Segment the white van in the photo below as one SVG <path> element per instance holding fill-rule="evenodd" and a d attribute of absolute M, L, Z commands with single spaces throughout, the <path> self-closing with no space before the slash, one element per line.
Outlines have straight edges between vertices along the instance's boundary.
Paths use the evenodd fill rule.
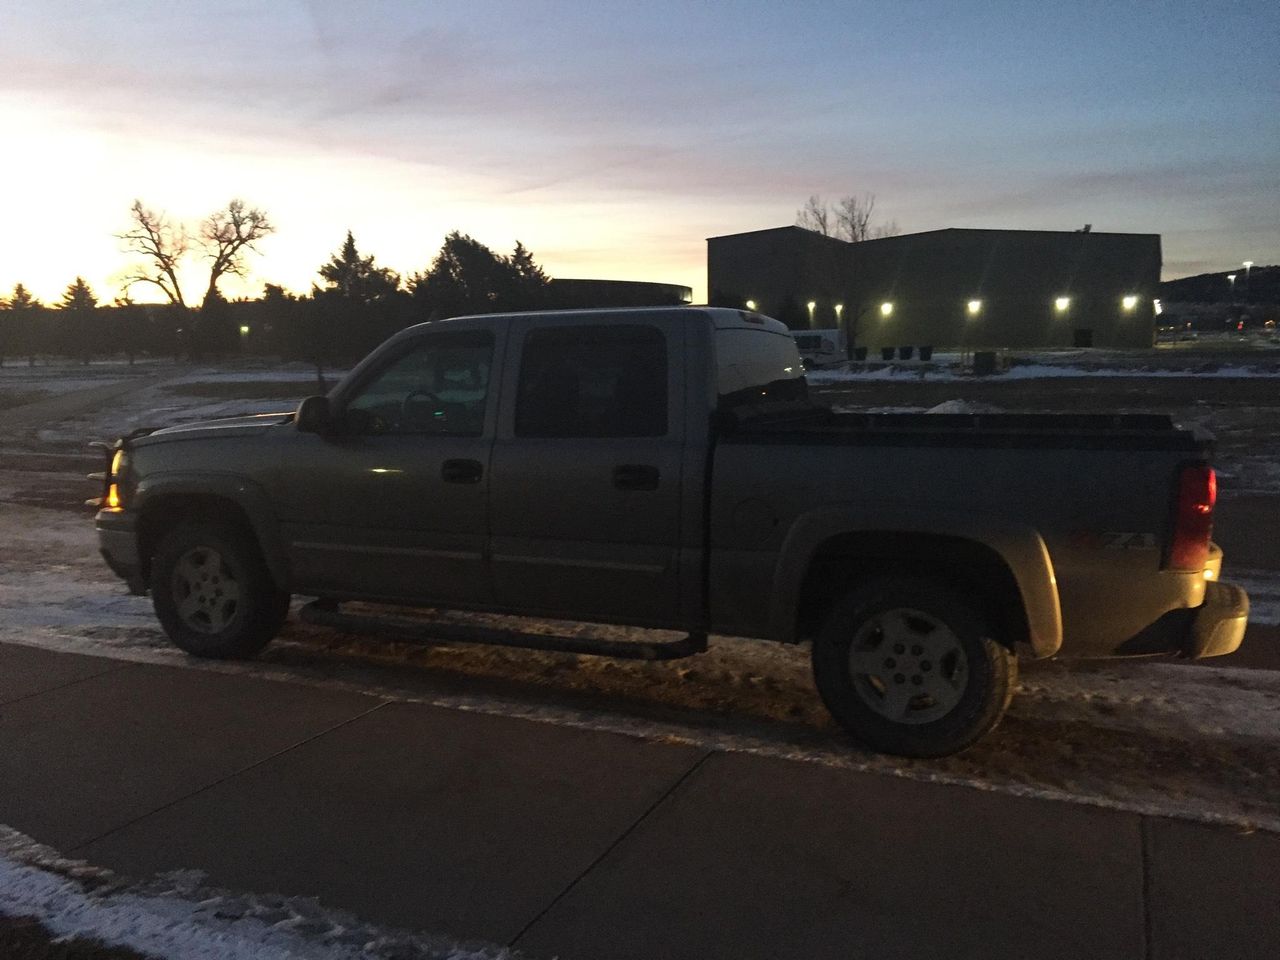
<path fill-rule="evenodd" d="M 838 329 L 815 329 L 809 330 L 792 331 L 792 334 L 806 369 L 818 368 L 847 360 L 845 332 Z"/>

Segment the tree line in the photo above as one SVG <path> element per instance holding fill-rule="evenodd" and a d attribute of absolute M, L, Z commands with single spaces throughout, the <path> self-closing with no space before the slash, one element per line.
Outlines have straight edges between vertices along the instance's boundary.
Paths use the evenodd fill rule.
<path fill-rule="evenodd" d="M 309 294 L 296 295 L 268 282 L 261 298 L 227 301 L 219 287 L 225 276 L 246 276 L 249 255 L 259 253 L 258 244 L 277 229 L 265 212 L 236 199 L 204 219 L 192 230 L 136 200 L 130 209 L 128 227 L 116 237 L 132 259 L 123 276 L 121 297 L 106 305 L 78 275 L 57 303 L 41 304 L 21 282 L 8 295 L 0 294 L 0 365 L 14 357 L 33 365 L 40 356 L 74 357 L 86 363 L 94 356 L 168 356 L 193 359 L 249 352 L 325 364 L 358 358 L 398 329 L 423 321 L 468 314 L 536 309 L 547 305 L 548 276 L 519 240 L 510 254 L 501 254 L 460 231 L 450 232 L 426 268 L 405 278 L 360 251 L 351 230 L 337 251 L 319 267 Z M 192 302 L 181 283 L 186 263 L 198 259 L 208 271 L 198 302 Z M 129 296 L 138 285 L 161 292 L 163 303 L 137 304 Z"/>

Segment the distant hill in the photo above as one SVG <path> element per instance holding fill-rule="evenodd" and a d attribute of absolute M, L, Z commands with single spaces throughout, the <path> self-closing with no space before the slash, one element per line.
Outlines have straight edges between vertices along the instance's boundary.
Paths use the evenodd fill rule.
<path fill-rule="evenodd" d="M 1235 303 L 1280 304 L 1280 265 L 1254 266 L 1250 271 L 1248 284 L 1245 283 L 1245 272 L 1242 267 L 1232 271 L 1198 275 L 1165 282 L 1160 285 L 1160 299 L 1165 302 L 1180 303 L 1232 303 L 1231 285 L 1227 278 L 1229 273 L 1235 273 Z"/>

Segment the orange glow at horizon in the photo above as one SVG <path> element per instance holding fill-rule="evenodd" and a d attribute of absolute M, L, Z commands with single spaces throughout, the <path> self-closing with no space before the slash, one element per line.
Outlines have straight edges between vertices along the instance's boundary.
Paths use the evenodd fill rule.
<path fill-rule="evenodd" d="M 114 236 L 128 227 L 128 209 L 134 199 L 195 231 L 201 219 L 236 196 L 264 209 L 278 230 L 259 244 L 260 255 L 249 255 L 247 278 L 224 277 L 220 288 L 227 298 L 258 297 L 268 281 L 303 295 L 319 280 L 317 270 L 338 249 L 350 228 L 361 251 L 406 277 L 427 268 L 449 230 L 458 229 L 504 254 L 520 239 L 551 277 L 653 280 L 690 286 L 697 300 L 705 299 L 705 237 L 716 230 L 695 221 L 685 225 L 656 210 L 644 197 L 588 196 L 553 189 L 510 195 L 505 185 L 459 169 L 444 169 L 337 150 L 303 151 L 281 142 L 203 136 L 185 141 L 130 128 L 111 129 L 64 109 L 33 105 L 0 95 L 0 129 L 23 130 L 28 149 L 7 158 L 9 220 L 23 228 L 0 233 L 0 297 L 21 283 L 45 304 L 56 303 L 78 275 L 84 278 L 104 305 L 121 296 L 125 268 L 137 261 Z M 196 306 L 203 294 L 208 272 L 193 250 L 179 276 L 186 303 Z M 164 302 L 160 288 L 140 282 L 127 291 L 135 302 Z"/>

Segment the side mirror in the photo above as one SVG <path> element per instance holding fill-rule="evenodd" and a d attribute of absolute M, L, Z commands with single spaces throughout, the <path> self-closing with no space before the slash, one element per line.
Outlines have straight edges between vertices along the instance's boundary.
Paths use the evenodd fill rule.
<path fill-rule="evenodd" d="M 324 396 L 313 396 L 303 399 L 299 405 L 295 414 L 295 425 L 298 432 L 323 434 L 329 432 L 332 424 L 328 399 Z"/>

